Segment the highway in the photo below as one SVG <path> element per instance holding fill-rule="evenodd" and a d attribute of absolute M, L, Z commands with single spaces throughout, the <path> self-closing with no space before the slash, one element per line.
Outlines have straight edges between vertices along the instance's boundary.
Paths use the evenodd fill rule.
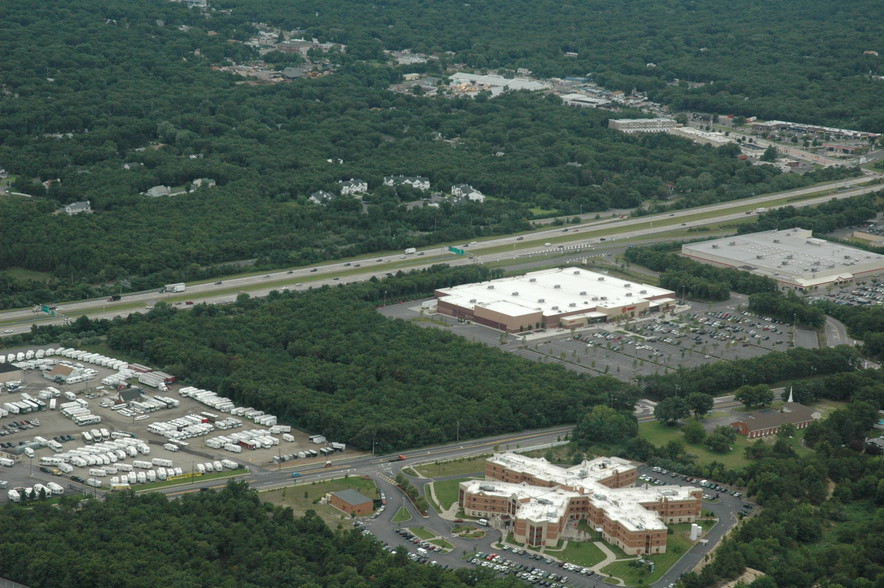
<path fill-rule="evenodd" d="M 833 199 L 849 198 L 881 189 L 880 185 L 856 186 L 872 179 L 881 179 L 884 175 L 876 174 L 790 191 L 655 215 L 636 217 L 616 216 L 563 227 L 546 228 L 527 234 L 498 237 L 464 245 L 458 244 L 468 255 L 458 256 L 448 252 L 445 246 L 428 247 L 412 255 L 389 253 L 345 261 L 336 261 L 314 266 L 188 285 L 185 293 L 160 293 L 156 290 L 127 294 L 118 303 L 99 298 L 58 304 L 56 317 L 24 308 L 0 312 L 1 336 L 10 336 L 30 329 L 32 324 L 62 324 L 65 318 L 74 319 L 83 315 L 93 318 L 111 318 L 143 311 L 161 301 L 187 309 L 189 302 L 219 304 L 233 302 L 240 293 L 265 297 L 271 290 L 292 289 L 297 290 L 367 280 L 374 276 L 381 278 L 390 272 L 425 268 L 435 264 L 506 263 L 532 256 L 588 251 L 603 244 L 641 240 L 691 228 L 742 219 L 759 207 L 793 206 L 798 207 L 817 205 Z M 806 197 L 822 191 L 828 192 L 815 197 Z"/>

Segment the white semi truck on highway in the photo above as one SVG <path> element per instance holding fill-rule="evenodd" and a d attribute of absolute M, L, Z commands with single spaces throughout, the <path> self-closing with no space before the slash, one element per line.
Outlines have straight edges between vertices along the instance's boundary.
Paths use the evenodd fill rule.
<path fill-rule="evenodd" d="M 186 288 L 185 283 L 176 283 L 174 284 L 168 284 L 161 288 L 159 292 L 162 293 L 177 293 L 184 292 Z"/>

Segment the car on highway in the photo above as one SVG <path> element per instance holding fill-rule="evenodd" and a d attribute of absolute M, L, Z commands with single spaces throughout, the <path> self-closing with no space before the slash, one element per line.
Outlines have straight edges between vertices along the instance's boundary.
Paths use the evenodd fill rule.
<path fill-rule="evenodd" d="M 314 273 L 318 271 L 318 269 L 317 268 L 313 268 L 309 271 L 312 273 Z"/>
<path fill-rule="evenodd" d="M 7 334 L 13 333 L 13 330 L 11 329 L 6 329 L 5 328 L 4 333 Z"/>
<path fill-rule="evenodd" d="M 221 281 L 217 281 L 213 284 L 217 285 L 221 285 L 223 282 Z"/>

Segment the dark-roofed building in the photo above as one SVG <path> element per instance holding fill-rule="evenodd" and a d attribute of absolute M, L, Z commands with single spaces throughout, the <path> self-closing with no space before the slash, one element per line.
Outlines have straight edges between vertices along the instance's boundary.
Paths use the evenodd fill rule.
<path fill-rule="evenodd" d="M 331 494 L 329 501 L 331 505 L 348 514 L 354 514 L 358 516 L 364 516 L 373 512 L 373 500 L 352 489 L 346 489 Z"/>
<path fill-rule="evenodd" d="M 329 204 L 331 202 L 336 198 L 336 194 L 323 190 L 319 190 L 310 195 L 309 200 L 315 204 L 324 206 Z"/>
<path fill-rule="evenodd" d="M 127 403 L 135 401 L 141 401 L 143 398 L 143 392 L 140 388 L 136 387 L 131 387 L 119 391 L 118 398 L 118 403 Z"/>
<path fill-rule="evenodd" d="M 731 427 L 735 428 L 739 433 L 751 439 L 776 434 L 783 424 L 789 423 L 800 429 L 805 428 L 812 422 L 819 419 L 821 415 L 810 408 L 795 402 L 786 402 L 780 410 L 766 409 L 744 415 L 743 420 L 731 422 Z"/>
<path fill-rule="evenodd" d="M 11 382 L 21 382 L 23 377 L 23 370 L 9 363 L 2 363 L 0 366 L 0 383 Z"/>

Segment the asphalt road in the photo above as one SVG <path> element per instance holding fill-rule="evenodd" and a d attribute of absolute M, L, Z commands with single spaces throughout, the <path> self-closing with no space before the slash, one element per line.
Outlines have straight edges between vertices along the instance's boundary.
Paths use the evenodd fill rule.
<path fill-rule="evenodd" d="M 799 197 L 825 189 L 846 188 L 818 197 L 792 202 L 790 206 L 809 206 L 835 199 L 848 198 L 880 189 L 878 185 L 850 188 L 856 184 L 869 180 L 869 175 L 824 185 L 651 216 L 597 219 L 579 224 L 540 230 L 525 235 L 499 237 L 464 246 L 469 256 L 457 256 L 447 252 L 446 246 L 426 248 L 414 255 L 388 254 L 264 274 L 243 276 L 210 282 L 188 285 L 186 292 L 177 294 L 161 293 L 155 290 L 127 294 L 118 302 L 97 299 L 67 302 L 58 305 L 58 315 L 53 317 L 26 308 L 0 312 L 1 337 L 29 330 L 32 324 L 61 324 L 64 319 L 86 315 L 92 318 L 112 318 L 142 311 L 161 300 L 187 309 L 187 302 L 230 303 L 241 293 L 262 297 L 273 290 L 299 289 L 367 280 L 373 276 L 382 277 L 388 272 L 424 268 L 442 262 L 455 265 L 483 262 L 525 263 L 533 257 L 569 255 L 574 256 L 604 254 L 614 240 L 621 247 L 624 241 L 649 238 L 672 230 L 712 224 L 744 218 L 747 210 L 784 197 Z M 603 243 L 601 251 L 594 250 Z"/>

